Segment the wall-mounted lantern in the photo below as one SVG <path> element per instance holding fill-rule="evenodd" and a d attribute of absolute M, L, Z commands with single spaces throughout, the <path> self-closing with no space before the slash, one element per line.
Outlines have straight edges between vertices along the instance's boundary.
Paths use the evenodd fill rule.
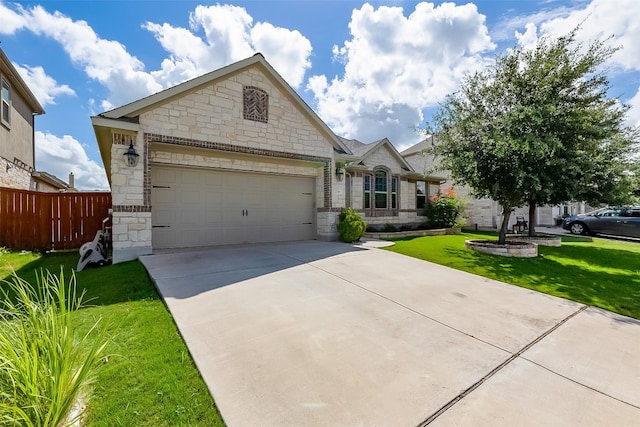
<path fill-rule="evenodd" d="M 137 166 L 139 158 L 139 154 L 136 151 L 134 147 L 132 141 L 128 149 L 124 154 L 125 157 L 126 155 L 126 162 L 127 166 L 132 167 L 133 167 Z"/>

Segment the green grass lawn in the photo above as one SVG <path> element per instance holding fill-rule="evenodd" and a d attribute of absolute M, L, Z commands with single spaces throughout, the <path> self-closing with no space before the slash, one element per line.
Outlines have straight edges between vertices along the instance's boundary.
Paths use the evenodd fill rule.
<path fill-rule="evenodd" d="M 87 330 L 98 318 L 105 325 L 112 340 L 107 350 L 108 356 L 99 368 L 88 406 L 85 426 L 224 426 L 223 422 L 207 389 L 194 364 L 170 314 L 159 297 L 144 268 L 137 260 L 97 269 L 90 269 L 77 273 L 78 291 L 86 290 L 87 307 L 75 313 L 77 324 L 80 330 Z M 54 253 L 43 255 L 31 253 L 8 253 L 0 251 L 0 280 L 9 278 L 13 271 L 23 278 L 35 284 L 35 273 L 43 269 L 59 274 L 62 265 L 65 270 L 65 276 L 69 277 L 79 258 L 77 251 Z"/>
<path fill-rule="evenodd" d="M 497 239 L 496 234 L 464 233 L 460 235 L 430 236 L 398 240 L 388 250 L 519 286 L 602 308 L 628 316 L 640 319 L 640 244 L 620 241 L 563 236 L 562 247 L 551 247 L 539 246 L 539 256 L 535 258 L 510 258 L 479 253 L 464 247 L 464 241 L 468 239 Z"/>

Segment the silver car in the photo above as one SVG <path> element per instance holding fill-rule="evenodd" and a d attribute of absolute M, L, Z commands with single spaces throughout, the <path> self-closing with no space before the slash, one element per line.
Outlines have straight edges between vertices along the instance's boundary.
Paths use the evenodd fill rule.
<path fill-rule="evenodd" d="M 604 234 L 640 238 L 640 207 L 610 207 L 601 209 L 585 214 L 573 215 L 565 219 L 562 226 L 573 234 Z"/>

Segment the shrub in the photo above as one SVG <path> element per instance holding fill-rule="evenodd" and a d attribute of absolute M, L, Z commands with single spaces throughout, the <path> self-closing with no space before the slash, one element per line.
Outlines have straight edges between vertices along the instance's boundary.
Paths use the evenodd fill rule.
<path fill-rule="evenodd" d="M 465 204 L 460 200 L 452 189 L 448 189 L 444 194 L 438 194 L 429 200 L 426 209 L 426 214 L 428 218 L 428 223 L 431 228 L 441 228 L 460 227 L 464 225 L 465 221 L 461 216 Z"/>
<path fill-rule="evenodd" d="M 366 232 L 377 232 L 379 231 L 377 227 L 374 225 L 367 225 L 366 230 Z"/>
<path fill-rule="evenodd" d="M 414 226 L 410 224 L 402 224 L 400 227 L 400 231 L 410 231 L 414 229 Z"/>
<path fill-rule="evenodd" d="M 0 323 L 0 425 L 53 426 L 66 425 L 72 421 L 70 415 L 72 407 L 85 392 L 93 377 L 93 372 L 107 344 L 104 333 L 97 330 L 97 322 L 84 336 L 77 333 L 71 320 L 72 312 L 81 307 L 83 294 L 76 298 L 75 275 L 65 284 L 62 270 L 59 277 L 42 272 L 37 276 L 38 283 L 36 288 L 14 274 L 12 281 L 1 282 Z M 94 340 L 94 334 L 100 335 Z"/>
<path fill-rule="evenodd" d="M 394 225 L 389 223 L 385 223 L 387 224 L 384 224 L 383 229 L 384 232 L 394 232 L 398 231 L 398 228 Z"/>
<path fill-rule="evenodd" d="M 363 236 L 367 226 L 366 223 L 358 213 L 350 207 L 342 210 L 339 216 L 339 223 L 337 227 L 341 240 L 348 243 L 358 241 Z"/>

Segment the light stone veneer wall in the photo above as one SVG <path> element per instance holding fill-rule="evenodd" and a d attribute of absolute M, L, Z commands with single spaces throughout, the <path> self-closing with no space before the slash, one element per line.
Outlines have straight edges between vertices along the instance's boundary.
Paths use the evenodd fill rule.
<path fill-rule="evenodd" d="M 477 198 L 471 195 L 469 187 L 454 184 L 448 172 L 444 171 L 443 175 L 448 178 L 446 182 L 440 185 L 440 191 L 444 191 L 448 188 L 452 188 L 465 203 L 465 210 L 463 215 L 466 221 L 466 228 L 490 229 L 494 230 L 500 227 L 502 220 L 502 210 L 499 204 L 490 198 Z M 405 158 L 416 171 L 428 171 L 433 170 L 435 163 L 434 157 L 420 153 L 416 153 Z M 558 212 L 558 206 L 544 206 L 537 208 L 536 217 L 537 224 L 543 226 L 553 226 Z M 517 216 L 523 216 L 528 222 L 528 206 L 515 209 L 511 216 L 508 227 L 511 228 L 516 222 Z M 432 188 L 431 196 L 435 194 L 436 188 Z"/>
<path fill-rule="evenodd" d="M 140 124 L 143 132 L 164 134 L 169 136 L 255 148 L 333 158 L 333 147 L 280 89 L 258 69 L 252 68 L 221 81 L 140 115 Z M 269 123 L 264 123 L 243 119 L 243 86 L 254 86 L 266 91 L 269 96 Z"/>
<path fill-rule="evenodd" d="M 331 173 L 332 184 L 331 204 L 327 207 L 325 202 L 324 163 L 317 161 L 296 160 L 287 157 L 302 155 L 330 161 L 334 154 L 333 145 L 308 117 L 300 111 L 287 95 L 257 68 L 251 68 L 142 113 L 139 118 L 140 130 L 135 137 L 134 144 L 141 158 L 136 168 L 125 166 L 123 154 L 128 147 L 128 139 L 113 143 L 111 169 L 114 213 L 113 218 L 114 262 L 129 260 L 152 252 L 152 231 L 150 192 L 153 164 L 171 164 L 219 169 L 250 171 L 316 177 L 317 237 L 324 240 L 334 240 L 337 236 L 336 224 L 339 211 L 345 204 L 344 182 L 336 180 L 335 173 Z M 174 140 L 181 139 L 274 152 L 283 154 L 266 157 L 248 154 L 240 154 L 206 148 L 183 147 L 175 144 L 145 144 L 144 134 L 164 135 Z M 245 120 L 243 116 L 243 86 L 254 86 L 266 91 L 269 96 L 269 116 L 268 123 Z M 331 162 L 332 172 L 336 166 Z"/>
<path fill-rule="evenodd" d="M 437 172 L 448 180 L 439 185 L 429 185 L 428 197 L 432 197 L 439 192 L 443 192 L 451 188 L 465 204 L 465 209 L 463 214 L 468 228 L 491 229 L 496 229 L 496 219 L 499 213 L 497 203 L 488 198 L 478 199 L 470 195 L 470 188 L 463 186 L 454 184 L 448 171 Z M 404 158 L 416 171 L 424 173 L 429 173 L 433 171 L 436 165 L 434 156 L 421 153 L 415 153 Z"/>
<path fill-rule="evenodd" d="M 116 263 L 135 259 L 139 256 L 146 255 L 152 253 L 151 240 L 152 240 L 151 231 L 152 229 L 151 212 L 113 212 L 112 217 L 113 259 L 113 263 Z"/>
<path fill-rule="evenodd" d="M 151 213 L 145 206 L 144 194 L 144 175 L 145 155 L 144 144 L 141 135 L 126 134 L 126 139 L 115 140 L 111 148 L 111 183 L 112 203 L 114 210 L 112 219 L 113 262 L 116 263 L 136 259 L 138 256 L 152 254 L 152 239 L 151 232 L 152 228 Z M 127 150 L 129 141 L 133 141 L 135 149 L 141 155 L 137 167 L 130 167 L 125 164 L 124 154 Z M 119 212 L 118 207 L 124 210 Z"/>
<path fill-rule="evenodd" d="M 415 211 L 416 207 L 415 192 L 415 183 L 402 178 L 402 174 L 406 172 L 390 148 L 385 143 L 366 157 L 363 162 L 368 168 L 367 172 L 372 172 L 376 168 L 381 167 L 388 171 L 391 175 L 395 175 L 399 177 L 399 185 L 398 192 L 399 204 L 398 215 L 394 216 L 368 216 L 364 210 L 364 194 L 362 173 L 353 174 L 351 180 L 351 194 L 350 192 L 351 205 L 354 209 L 358 210 L 365 221 L 368 225 L 381 226 L 385 224 L 393 224 L 397 225 L 406 224 L 417 224 L 425 221 L 425 217 L 421 216 Z M 391 186 L 390 175 L 388 185 Z"/>
<path fill-rule="evenodd" d="M 15 165 L 11 162 L 0 156 L 0 187 L 3 187 L 27 190 L 31 189 L 31 173 L 28 171 Z"/>

